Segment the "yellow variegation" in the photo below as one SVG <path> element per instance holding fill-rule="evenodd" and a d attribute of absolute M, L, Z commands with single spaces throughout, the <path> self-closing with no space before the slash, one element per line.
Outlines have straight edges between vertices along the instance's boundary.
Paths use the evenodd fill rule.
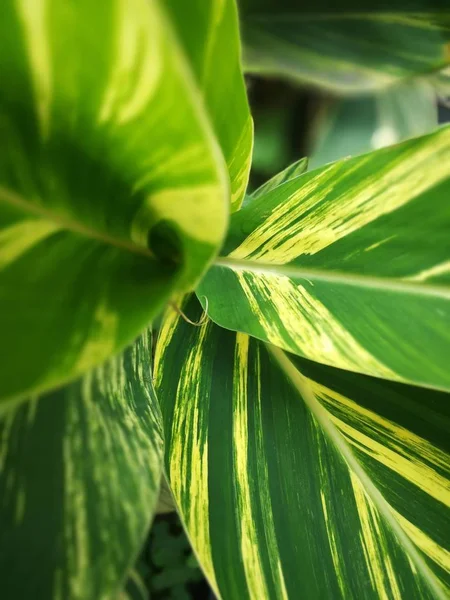
<path fill-rule="evenodd" d="M 0 122 L 2 141 L 0 152 L 0 328 L 5 349 L 0 380 L 0 399 L 13 400 L 52 388 L 80 375 L 130 343 L 148 324 L 175 290 L 193 287 L 222 242 L 229 212 L 229 189 L 226 166 L 188 53 L 177 39 L 174 17 L 161 0 L 78 1 L 69 5 L 49 0 L 6 0 L 2 5 L 0 63 Z M 214 21 L 204 18 L 195 29 L 195 34 L 205 38 L 216 33 Z M 234 21 L 233 53 L 240 53 Z M 246 107 L 245 92 L 241 90 L 241 104 Z"/>
<path fill-rule="evenodd" d="M 166 469 L 176 501 L 195 550 L 217 595 L 222 598 L 281 599 L 302 597 L 321 598 L 394 598 L 446 598 L 450 590 L 450 550 L 447 532 L 450 525 L 449 395 L 389 382 L 315 364 L 238 333 L 227 331 L 209 322 L 195 328 L 174 312 L 167 312 L 157 344 L 156 385 L 162 408 L 166 443 L 165 453 Z M 202 312 L 194 298 L 183 303 L 183 311 L 195 322 Z"/>
<path fill-rule="evenodd" d="M 0 552 L 1 597 L 7 600 L 23 598 L 45 598 L 57 600 L 95 600 L 117 597 L 127 574 L 145 538 L 158 497 L 163 451 L 160 410 L 152 385 L 151 362 L 151 336 L 146 332 L 120 356 L 89 372 L 81 379 L 57 391 L 28 399 L 1 417 L 0 424 Z"/>
<path fill-rule="evenodd" d="M 41 598 L 92 600 L 147 597 L 139 556 L 164 476 L 215 595 L 225 600 L 309 598 L 432 600 L 450 597 L 450 523 L 449 396 L 448 351 L 450 347 L 450 203 L 450 127 L 403 144 L 307 172 L 307 159 L 297 161 L 244 199 L 252 147 L 252 125 L 241 67 L 236 0 L 111 0 L 107 1 L 7 0 L 2 4 L 0 59 L 0 327 L 4 348 L 0 380 L 0 564 L 2 599 Z M 395 2 L 389 13 L 364 9 L 318 18 L 310 14 L 298 29 L 298 13 L 265 21 L 252 15 L 253 0 L 243 2 L 244 32 L 258 68 L 273 69 L 266 40 L 280 39 L 280 24 L 296 47 L 276 44 L 275 59 L 288 58 L 281 70 L 287 74 L 301 53 L 302 79 L 349 91 L 382 87 L 416 72 L 433 79 L 431 71 L 448 65 L 449 17 L 433 5 L 428 12 L 404 13 Z M 145 329 L 170 298 L 174 299 L 163 317 L 156 348 Z M 355 35 L 348 53 L 341 47 L 350 30 Z M 206 315 L 192 291 L 211 265 L 198 290 Z M 235 213 L 223 246 L 229 212 Z M 418 48 L 408 50 L 413 32 Z"/>
<path fill-rule="evenodd" d="M 231 187 L 231 211 L 237 210 L 240 206 L 247 186 L 252 154 L 253 124 L 250 114 L 242 70 L 237 9 L 235 0 L 193 0 L 189 2 L 182 0 L 165 0 L 164 4 L 170 13 L 177 28 L 178 33 L 189 56 L 191 65 L 208 108 L 208 112 L 227 164 Z"/>
<path fill-rule="evenodd" d="M 446 200 L 450 190 L 450 127 L 443 127 L 432 134 L 352 159 L 339 161 L 302 175 L 274 188 L 245 205 L 233 218 L 223 251 L 198 288 L 198 295 L 213 320 L 226 328 L 242 331 L 290 351 L 326 364 L 389 379 L 415 383 L 450 390 L 450 377 L 447 358 L 450 339 L 447 325 L 450 318 L 450 254 L 447 240 L 450 227 L 450 206 Z"/>

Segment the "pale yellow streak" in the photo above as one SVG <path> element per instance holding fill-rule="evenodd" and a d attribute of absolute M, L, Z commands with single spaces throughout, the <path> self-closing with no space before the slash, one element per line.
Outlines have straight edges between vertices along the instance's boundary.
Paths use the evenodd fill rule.
<path fill-rule="evenodd" d="M 101 360 L 114 353 L 117 345 L 116 337 L 119 319 L 117 313 L 109 306 L 106 297 L 103 303 L 98 305 L 93 316 L 95 316 L 86 335 L 86 330 L 83 336 L 86 340 L 80 350 L 74 368 L 75 372 L 80 373 L 88 368 L 93 364 L 101 362 Z M 74 340 L 76 346 L 81 334 L 75 334 Z"/>
<path fill-rule="evenodd" d="M 161 28 L 156 10 L 156 3 L 141 0 L 141 11 L 130 7 L 129 0 L 115 0 L 116 10 L 115 26 L 116 30 L 116 49 L 111 78 L 105 91 L 105 95 L 99 113 L 99 119 L 100 123 L 114 119 L 119 124 L 123 124 L 142 115 L 147 108 L 154 94 L 161 76 L 163 67 L 162 54 Z M 130 81 L 135 82 L 130 89 Z"/>
<path fill-rule="evenodd" d="M 343 598 L 346 597 L 345 578 L 341 568 L 341 556 L 338 549 L 336 539 L 333 523 L 328 514 L 327 505 L 325 494 L 321 491 L 320 493 L 321 497 L 321 501 L 329 544 L 338 584 Z"/>
<path fill-rule="evenodd" d="M 65 543 L 67 551 L 67 569 L 70 581 L 69 585 L 74 597 L 81 598 L 85 595 L 85 590 L 90 588 L 86 579 L 88 575 L 90 562 L 90 539 L 88 535 L 88 520 L 85 491 L 78 471 L 76 458 L 83 443 L 82 436 L 82 429 L 77 408 L 70 403 L 70 411 L 67 415 L 68 422 L 63 441 L 63 453 L 66 512 L 73 518 L 66 518 L 64 530 Z M 91 375 L 87 375 L 84 382 L 83 391 L 89 389 L 89 379 Z"/>
<path fill-rule="evenodd" d="M 439 474 L 434 468 L 447 470 L 450 463 L 450 457 L 444 452 L 427 441 L 404 428 L 362 407 L 345 397 L 311 380 L 311 385 L 318 400 L 325 404 L 339 407 L 352 423 L 350 424 L 330 413 L 330 418 L 336 426 L 345 436 L 349 442 L 355 445 L 362 451 L 417 486 L 431 496 L 446 505 L 450 507 L 450 482 L 448 478 Z"/>
<path fill-rule="evenodd" d="M 169 346 L 174 334 L 175 334 L 176 328 L 180 318 L 176 311 L 169 307 L 164 314 L 161 327 L 159 331 L 155 352 L 153 374 L 154 372 L 154 383 L 156 388 L 158 388 L 162 381 L 164 364 L 163 360 L 166 351 Z M 179 303 L 174 299 L 175 304 Z"/>
<path fill-rule="evenodd" d="M 202 565 L 212 586 L 219 596 L 214 570 L 211 549 L 209 522 L 208 463 L 208 443 L 204 421 L 208 418 L 209 394 L 203 382 L 202 373 L 203 355 L 205 351 L 205 344 L 211 324 L 207 323 L 199 329 L 197 341 L 189 350 L 180 375 L 172 426 L 172 445 L 170 449 L 170 463 L 169 470 L 172 492 L 180 508 L 190 535 L 195 541 L 195 548 L 202 561 Z M 191 444 L 190 449 L 185 441 L 188 434 Z"/>
<path fill-rule="evenodd" d="M 391 507 L 391 511 L 406 533 L 417 546 L 423 552 L 443 569 L 450 574 L 450 552 L 438 544 L 420 529 L 410 522 L 401 514 Z"/>
<path fill-rule="evenodd" d="M 393 379 L 399 378 L 396 374 L 370 354 L 335 318 L 330 311 L 301 285 L 296 285 L 289 277 L 271 273 L 267 274 L 236 270 L 235 274 L 248 300 L 251 309 L 257 317 L 267 336 L 268 341 L 275 345 L 297 351 L 327 364 L 358 371 L 363 363 L 366 371 L 376 376 Z M 260 307 L 267 302 L 271 307 L 270 315 L 266 314 Z M 282 324 L 272 318 L 273 312 L 281 316 Z M 292 343 L 286 340 L 287 336 L 291 337 Z"/>
<path fill-rule="evenodd" d="M 12 263 L 34 246 L 57 231 L 61 229 L 59 225 L 49 221 L 39 220 L 23 221 L 5 228 L 0 233 L 0 269 L 4 268 Z"/>
<path fill-rule="evenodd" d="M 276 535 L 271 498 L 269 490 L 269 476 L 267 462 L 265 459 L 265 452 L 263 436 L 264 428 L 262 419 L 261 388 L 261 367 L 259 345 L 256 348 L 256 360 L 252 368 L 257 385 L 257 394 L 254 399 L 255 431 L 257 453 L 260 458 L 257 463 L 259 495 L 262 511 L 262 516 L 264 523 L 264 535 L 267 551 L 269 556 L 272 578 L 276 586 L 276 597 L 283 600 L 287 600 L 288 598 Z"/>
<path fill-rule="evenodd" d="M 34 90 L 38 118 L 42 137 L 47 137 L 50 129 L 50 114 L 52 90 L 52 74 L 49 41 L 51 37 L 48 27 L 47 12 L 50 2 L 46 0 L 16 0 L 18 13 L 24 32 Z"/>
<path fill-rule="evenodd" d="M 450 175 L 450 164 L 447 158 L 450 147 L 450 131 L 443 129 L 417 148 L 404 151 L 382 169 L 376 170 L 352 187 L 334 196 L 332 200 L 326 200 L 326 196 L 333 193 L 333 189 L 338 187 L 343 177 L 358 171 L 360 166 L 370 165 L 371 156 L 362 158 L 352 168 L 342 162 L 329 166 L 304 184 L 275 208 L 271 213 L 229 256 L 238 259 L 262 260 L 266 263 L 285 264 L 302 255 L 312 255 L 382 216 L 397 210 Z"/>
<path fill-rule="evenodd" d="M 427 269 L 425 269 L 414 275 L 404 278 L 412 281 L 425 281 L 436 276 L 450 273 L 450 261 L 446 261 L 436 265 Z"/>
<path fill-rule="evenodd" d="M 268 590 L 259 549 L 258 536 L 255 527 L 255 521 L 252 510 L 252 500 L 249 480 L 248 457 L 248 412 L 247 401 L 248 356 L 249 336 L 237 332 L 236 339 L 234 366 L 233 406 L 233 463 L 235 475 L 235 490 L 241 539 L 240 543 L 243 563 L 249 594 L 252 599 L 261 599 L 268 598 Z"/>
<path fill-rule="evenodd" d="M 421 489 L 434 498 L 447 506 L 450 506 L 450 486 L 447 479 L 440 475 L 430 467 L 416 460 L 411 460 L 370 437 L 343 422 L 331 415 L 330 418 L 351 444 L 357 445 L 358 449 L 392 470 Z"/>
<path fill-rule="evenodd" d="M 367 252 L 375 249 L 388 242 L 396 236 L 391 236 L 387 238 L 379 241 L 365 248 L 364 247 L 364 252 Z"/>
<path fill-rule="evenodd" d="M 350 475 L 354 493 L 354 496 L 361 525 L 360 536 L 361 543 L 363 547 L 366 564 L 373 587 L 378 596 L 382 600 L 402 600 L 402 598 L 396 577 L 391 565 L 381 528 L 377 511 L 373 503 L 366 493 L 358 477 L 350 471 Z"/>
<path fill-rule="evenodd" d="M 187 236 L 206 243 L 215 244 L 221 239 L 224 233 L 226 222 L 221 186 L 217 183 L 208 184 L 182 188 L 164 189 L 149 196 L 137 212 L 132 223 L 132 240 L 139 244 L 146 244 L 149 228 L 153 223 L 156 214 L 158 219 L 173 221 L 180 227 Z"/>
<path fill-rule="evenodd" d="M 155 148 L 148 160 L 142 164 L 148 170 L 136 183 L 132 189 L 136 191 L 141 189 L 147 184 L 152 181 L 157 180 L 159 176 L 164 175 L 169 178 L 170 174 L 177 173 L 181 168 L 184 174 L 196 174 L 202 171 L 208 170 L 210 164 L 210 155 L 204 144 L 199 142 L 179 149 L 175 154 L 167 155 L 167 147 L 161 147 L 159 150 Z"/>
<path fill-rule="evenodd" d="M 322 507 L 332 559 L 338 584 L 343 598 L 347 597 L 346 588 L 346 583 L 345 562 L 337 544 L 337 539 L 340 535 L 335 529 L 335 524 L 328 512 L 327 499 L 331 504 L 334 500 L 329 481 L 328 470 L 324 465 L 324 454 L 323 433 L 316 419 L 313 418 L 315 438 L 315 443 L 318 449 L 319 454 L 320 490 L 321 501 Z M 333 507 L 331 511 L 333 515 Z"/>
<path fill-rule="evenodd" d="M 404 453 L 409 456 L 412 453 L 416 454 L 439 469 L 450 471 L 450 458 L 448 454 L 432 444 L 428 441 L 405 428 L 360 405 L 347 397 L 329 388 L 311 380 L 311 385 L 319 401 L 327 405 L 336 407 L 346 415 L 349 419 L 357 422 L 362 427 L 372 431 L 377 431 L 379 436 L 387 437 L 390 439 L 398 441 L 404 448 Z"/>
<path fill-rule="evenodd" d="M 247 153 L 244 154 L 244 150 L 247 150 L 246 140 L 249 135 L 253 141 L 253 123 L 250 118 L 243 128 L 231 156 L 228 160 L 228 168 L 229 172 L 232 177 L 231 203 L 232 211 L 240 209 L 241 202 L 248 184 L 249 172 L 252 160 L 252 147 L 249 148 Z"/>

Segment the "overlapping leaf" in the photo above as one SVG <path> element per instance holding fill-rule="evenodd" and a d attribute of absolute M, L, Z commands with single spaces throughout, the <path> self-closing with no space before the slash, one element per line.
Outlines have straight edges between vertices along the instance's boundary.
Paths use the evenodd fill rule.
<path fill-rule="evenodd" d="M 231 185 L 231 207 L 233 211 L 240 207 L 247 184 L 251 161 L 253 133 L 253 128 L 241 66 L 240 46 L 238 20 L 235 0 L 195 0 L 188 2 L 184 0 L 166 0 L 164 4 L 170 12 L 180 37 L 188 54 L 199 85 L 203 93 L 214 128 L 228 167 Z"/>
<path fill-rule="evenodd" d="M 251 194 L 252 199 L 262 196 L 282 184 L 306 172 L 308 165 L 308 158 L 301 158 L 278 173 L 265 183 L 262 185 Z"/>
<path fill-rule="evenodd" d="M 118 0 L 94 3 L 84 0 L 69 4 L 44 0 L 25 2 L 6 1 L 2 4 L 0 66 L 2 89 L 0 96 L 0 326 L 3 352 L 0 386 L 0 398 L 12 398 L 43 390 L 74 377 L 123 348 L 143 329 L 174 288 L 192 287 L 219 246 L 227 225 L 228 190 L 225 166 L 187 60 L 176 41 L 172 25 L 156 0 Z M 201 24 L 211 29 L 211 21 Z"/>
<path fill-rule="evenodd" d="M 223 599 L 299 598 L 444 598 L 448 592 L 450 566 L 449 539 L 449 442 L 450 407 L 448 394 L 383 381 L 311 363 L 241 334 L 227 331 L 209 322 L 199 328 L 192 327 L 173 313 L 168 313 L 157 344 L 156 387 L 162 407 L 166 443 L 165 452 L 166 470 L 177 502 L 194 547 L 214 589 Z M 192 300 L 184 309 L 192 320 L 197 320 L 201 312 Z"/>
<path fill-rule="evenodd" d="M 329 0 L 320 0 L 312 5 L 291 0 L 241 0 L 246 69 L 258 73 L 281 74 L 297 80 L 342 93 L 366 92 L 390 86 L 400 80 L 438 70 L 449 64 L 450 14 L 445 0 L 426 1 L 422 0 L 381 2 L 358 3 L 353 0 L 347 0 L 337 5 Z"/>
<path fill-rule="evenodd" d="M 67 387 L 40 397 L 34 397 L 10 410 L 0 421 L 0 558 L 1 596 L 7 600 L 22 598 L 46 598 L 70 600 L 96 600 L 116 597 L 145 538 L 153 509 L 157 501 L 162 462 L 162 437 L 160 413 L 152 385 L 150 336 L 145 334 L 121 356 L 108 362 Z"/>
<path fill-rule="evenodd" d="M 242 206 L 245 206 L 254 200 L 254 199 L 267 193 L 278 186 L 306 172 L 308 165 L 308 158 L 301 158 L 284 169 L 271 178 L 253 192 L 245 196 Z"/>
<path fill-rule="evenodd" d="M 352 159 L 334 163 L 295 178 L 253 201 L 233 216 L 223 258 L 217 260 L 199 287 L 198 293 L 211 318 L 223 327 L 244 332 L 305 357 L 333 366 L 389 379 L 421 383 L 433 387 L 450 389 L 450 374 L 448 368 L 450 301 L 450 249 L 448 232 L 450 228 L 450 130 L 447 126 L 429 135 Z"/>

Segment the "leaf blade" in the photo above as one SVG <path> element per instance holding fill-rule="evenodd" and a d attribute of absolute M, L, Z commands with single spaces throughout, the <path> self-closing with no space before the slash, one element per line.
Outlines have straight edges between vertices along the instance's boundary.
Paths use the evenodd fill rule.
<path fill-rule="evenodd" d="M 129 569 L 143 542 L 157 501 L 162 467 L 162 443 L 161 416 L 152 385 L 150 365 L 151 337 L 147 332 L 120 357 L 113 359 L 67 387 L 21 404 L 2 416 L 0 486 L 2 490 L 0 564 L 5 598 L 35 596 L 62 598 L 106 598 L 118 593 Z"/>
<path fill-rule="evenodd" d="M 217 137 L 222 149 L 228 168 L 231 187 L 231 211 L 233 212 L 240 207 L 247 185 L 251 162 L 253 139 L 253 124 L 248 103 L 245 84 L 241 67 L 241 57 L 237 8 L 234 0 L 208 2 L 203 0 L 187 4 L 181 0 L 171 0 L 165 4 L 172 16 L 189 57 L 199 85 L 202 90 Z M 207 22 L 199 29 L 203 35 L 199 35 L 196 25 L 200 19 Z"/>
<path fill-rule="evenodd" d="M 448 562 L 445 531 L 449 511 L 442 502 L 448 487 L 448 460 L 432 462 L 448 450 L 448 396 L 333 369 L 285 355 L 245 335 L 224 330 L 210 322 L 199 329 L 190 327 L 178 317 L 170 316 L 157 343 L 156 386 L 161 403 L 166 437 L 166 471 L 192 543 L 208 576 L 223 598 L 288 598 L 303 592 L 316 597 L 356 598 L 403 597 L 444 598 L 443 584 L 449 580 L 442 566 Z M 427 489 L 421 469 L 431 464 L 440 481 L 432 493 Z M 388 467 L 384 456 L 369 445 L 377 440 L 396 455 Z M 201 356 L 201 371 L 189 376 L 195 351 Z M 194 321 L 199 317 L 199 311 L 192 301 L 183 307 Z M 409 460 L 406 467 L 401 460 L 406 450 Z M 183 432 L 175 424 L 184 422 Z"/>
<path fill-rule="evenodd" d="M 1 325 L 5 346 L 11 347 L 2 367 L 0 397 L 12 400 L 62 384 L 124 348 L 147 325 L 174 290 L 193 286 L 216 251 L 226 227 L 228 209 L 225 165 L 185 58 L 173 38 L 172 27 L 157 3 L 116 1 L 94 7 L 86 0 L 67 10 L 49 2 L 15 3 L 7 0 L 1 25 L 3 44 L 0 56 L 0 72 L 6 84 L 0 98 L 0 119 L 4 143 L 0 151 Z M 79 287 L 89 290 L 84 302 L 78 302 Z M 36 355 L 40 366 L 26 372 L 24 364 L 32 365 Z M 72 319 L 72 326 L 62 334 L 67 319 Z M 41 329 L 36 323 L 41 319 L 47 323 Z M 47 305 L 54 314 L 48 319 Z M 103 270 L 102 283 L 96 275 Z"/>
<path fill-rule="evenodd" d="M 216 261 L 197 290 L 203 304 L 208 300 L 208 313 L 215 322 L 227 328 L 248 333 L 287 350 L 323 363 L 380 377 L 413 382 L 442 389 L 450 389 L 444 356 L 449 343 L 444 323 L 448 318 L 448 250 L 445 233 L 449 216 L 445 200 L 450 179 L 445 160 L 449 150 L 450 129 L 443 128 L 430 135 L 346 161 L 337 162 L 301 176 L 277 188 L 235 215 L 224 251 L 225 257 Z M 431 213 L 428 208 L 430 203 L 436 207 Z"/>

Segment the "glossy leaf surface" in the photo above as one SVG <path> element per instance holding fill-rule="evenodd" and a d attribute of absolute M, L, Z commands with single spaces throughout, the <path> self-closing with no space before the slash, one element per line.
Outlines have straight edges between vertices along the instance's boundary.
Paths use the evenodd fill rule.
<path fill-rule="evenodd" d="M 387 379 L 413 382 L 450 390 L 450 374 L 448 369 L 450 302 L 450 249 L 448 232 L 450 228 L 450 130 L 447 126 L 429 135 L 352 159 L 340 161 L 307 173 L 279 186 L 247 205 L 233 217 L 228 239 L 223 250 L 224 258 L 218 259 L 199 286 L 198 294 L 212 319 L 223 327 L 244 332 L 305 357 L 330 365 Z"/>
<path fill-rule="evenodd" d="M 2 4 L 0 64 L 0 124 L 2 139 L 0 151 L 0 327 L 4 349 L 0 381 L 0 398 L 15 398 L 42 391 L 79 375 L 130 343 L 156 313 L 174 289 L 192 287 L 221 243 L 226 226 L 228 207 L 228 188 L 223 160 L 187 60 L 176 41 L 172 25 L 158 1 L 122 0 L 95 3 L 85 0 L 68 4 L 46 0 L 19 2 L 7 0 Z"/>
<path fill-rule="evenodd" d="M 151 349 L 150 336 L 145 334 L 121 356 L 88 373 L 81 379 L 57 391 L 23 402 L 3 416 L 0 423 L 0 570 L 3 599 L 38 598 L 93 600 L 117 597 L 145 538 L 158 497 L 162 463 L 162 437 L 160 411 L 152 386 L 150 356 Z"/>
<path fill-rule="evenodd" d="M 235 0 L 193 0 L 189 2 L 182 0 L 165 0 L 164 5 L 169 11 L 190 59 L 190 63 L 203 94 L 213 126 L 227 164 L 231 185 L 231 207 L 233 211 L 240 207 L 247 185 L 252 153 L 253 128 L 241 66 L 241 53 L 237 10 Z"/>
<path fill-rule="evenodd" d="M 311 363 L 241 334 L 227 331 L 210 322 L 196 329 L 171 312 L 166 319 L 156 349 L 156 388 L 162 407 L 166 443 L 165 452 L 166 469 L 173 492 L 197 555 L 217 594 L 224 599 L 324 598 L 363 599 L 396 598 L 446 598 L 449 581 L 449 442 L 450 405 L 447 394 L 379 380 Z M 201 312 L 193 302 L 183 308 L 192 320 L 199 319 Z"/>

